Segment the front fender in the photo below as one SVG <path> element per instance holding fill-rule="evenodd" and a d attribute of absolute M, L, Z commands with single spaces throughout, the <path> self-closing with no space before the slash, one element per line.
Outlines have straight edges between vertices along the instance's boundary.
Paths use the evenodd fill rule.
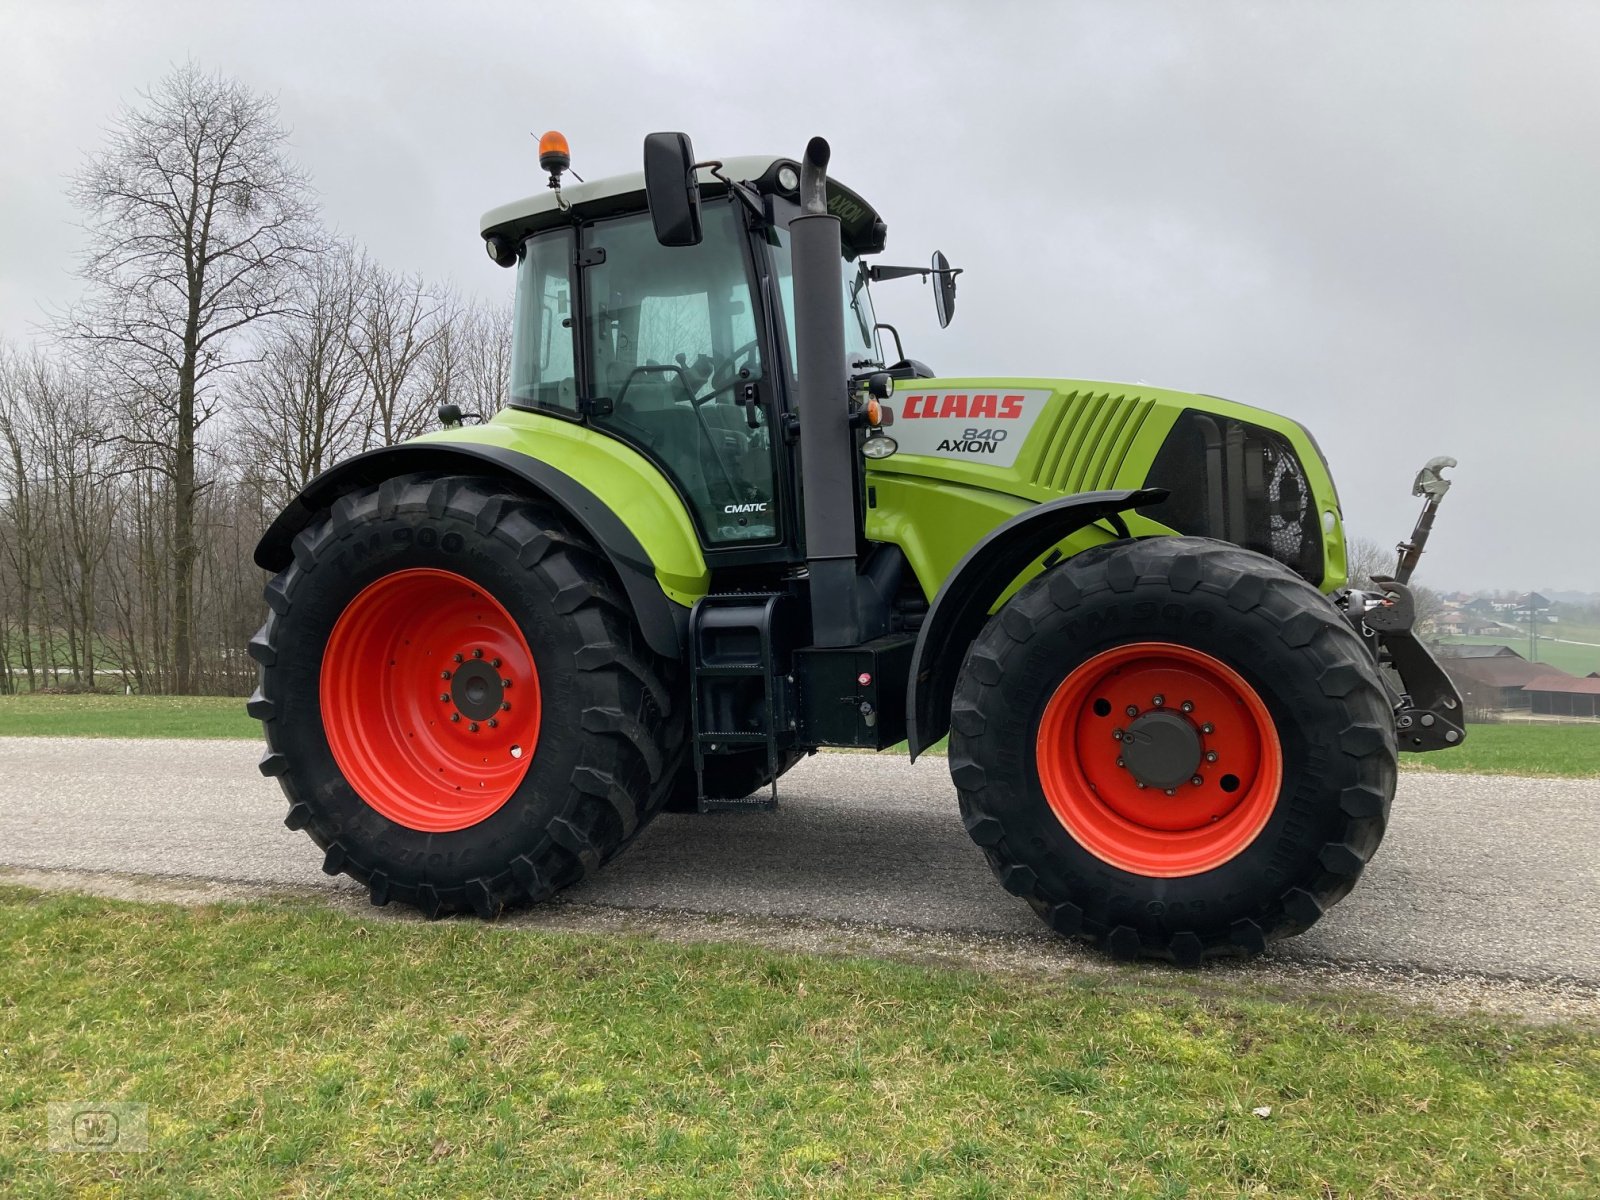
<path fill-rule="evenodd" d="M 1109 519 L 1121 527 L 1118 533 L 1127 536 L 1119 514 L 1125 510 L 1160 503 L 1169 493 L 1163 488 L 1087 492 L 1038 505 L 999 525 L 972 547 L 943 584 L 923 623 L 914 649 L 907 696 L 908 740 L 912 760 L 948 732 L 950 708 L 956 680 L 968 649 L 982 628 L 993 605 L 1028 566 L 1062 540 L 1095 521 Z"/>
<path fill-rule="evenodd" d="M 293 559 L 293 538 L 339 497 L 401 475 L 421 472 L 476 475 L 502 479 L 519 489 L 558 504 L 606 555 L 622 584 L 645 639 L 655 652 L 673 660 L 682 656 L 689 609 L 670 600 L 659 583 L 651 557 L 628 526 L 588 488 L 564 472 L 543 461 L 502 446 L 459 441 L 441 442 L 416 441 L 369 451 L 346 460 L 316 476 L 273 522 L 255 548 L 255 564 L 274 573 L 285 569 Z"/>

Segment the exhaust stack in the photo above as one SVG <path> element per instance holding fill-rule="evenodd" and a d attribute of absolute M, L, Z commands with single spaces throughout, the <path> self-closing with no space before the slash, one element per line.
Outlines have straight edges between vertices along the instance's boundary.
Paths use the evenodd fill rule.
<path fill-rule="evenodd" d="M 801 166 L 800 198 L 803 213 L 790 224 L 796 329 L 801 481 L 814 643 L 827 648 L 854 645 L 864 640 L 858 603 L 854 436 L 850 424 L 840 275 L 842 256 L 840 220 L 826 211 L 826 172 L 830 151 L 827 141 L 817 136 L 809 141 Z"/>

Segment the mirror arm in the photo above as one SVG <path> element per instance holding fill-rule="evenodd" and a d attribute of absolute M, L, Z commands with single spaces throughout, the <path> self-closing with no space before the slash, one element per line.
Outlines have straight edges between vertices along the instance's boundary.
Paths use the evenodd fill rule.
<path fill-rule="evenodd" d="M 694 164 L 693 170 L 706 169 L 717 179 L 727 186 L 731 194 L 735 195 L 756 218 L 765 218 L 765 211 L 758 194 L 743 183 L 733 181 L 724 173 L 722 160 L 709 160 Z"/>

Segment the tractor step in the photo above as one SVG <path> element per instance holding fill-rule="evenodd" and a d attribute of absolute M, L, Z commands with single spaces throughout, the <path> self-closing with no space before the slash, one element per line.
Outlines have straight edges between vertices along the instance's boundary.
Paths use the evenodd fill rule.
<path fill-rule="evenodd" d="M 797 743 L 797 717 L 792 669 L 794 646 L 806 627 L 800 602 L 789 593 L 735 593 L 709 595 L 696 602 L 690 617 L 693 748 L 699 811 L 769 811 L 777 806 L 776 779 L 780 757 Z M 720 754 L 752 751 L 757 747 L 765 750 L 771 785 L 768 793 L 742 798 L 707 797 L 705 785 L 707 760 Z"/>
<path fill-rule="evenodd" d="M 766 812 L 775 811 L 778 806 L 775 781 L 771 788 L 742 799 L 723 799 L 701 796 L 698 804 L 700 813 L 725 812 Z"/>

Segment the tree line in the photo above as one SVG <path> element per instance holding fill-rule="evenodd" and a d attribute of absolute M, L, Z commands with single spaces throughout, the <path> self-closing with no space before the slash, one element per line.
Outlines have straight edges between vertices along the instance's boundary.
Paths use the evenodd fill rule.
<path fill-rule="evenodd" d="M 101 149 L 89 157 L 70 188 L 82 219 L 82 302 L 54 318 L 46 336 L 25 347 L 0 343 L 0 690 L 95 686 L 149 692 L 235 694 L 250 690 L 255 671 L 243 648 L 260 620 L 262 575 L 250 558 L 261 531 L 307 480 L 342 457 L 422 433 L 445 402 L 486 416 L 502 406 L 511 350 L 509 311 L 463 301 L 448 288 L 374 262 L 358 245 L 323 228 L 309 181 L 286 154 L 286 133 L 273 100 L 191 64 L 176 69 L 120 114 Z"/>

